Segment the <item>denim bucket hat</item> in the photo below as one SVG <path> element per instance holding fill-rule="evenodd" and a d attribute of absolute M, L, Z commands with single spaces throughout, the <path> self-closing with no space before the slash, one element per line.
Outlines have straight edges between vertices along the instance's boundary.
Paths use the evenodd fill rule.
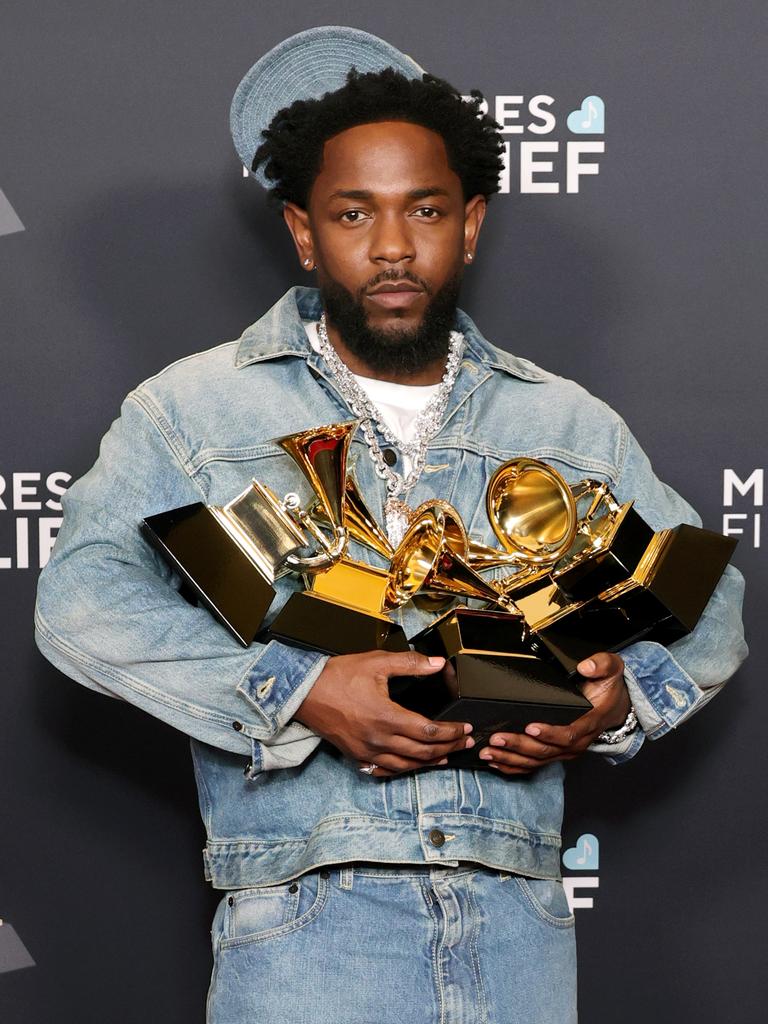
<path fill-rule="evenodd" d="M 255 173 L 250 169 L 255 153 L 263 140 L 262 134 L 278 111 L 299 99 L 319 98 L 326 93 L 340 88 L 345 84 L 348 71 L 354 66 L 361 74 L 390 67 L 410 78 L 422 78 L 423 70 L 416 62 L 382 39 L 358 29 L 342 26 L 319 26 L 289 37 L 260 58 L 250 69 L 237 87 L 230 109 L 230 129 L 238 156 L 251 175 L 265 188 L 271 187 L 262 167 Z"/>

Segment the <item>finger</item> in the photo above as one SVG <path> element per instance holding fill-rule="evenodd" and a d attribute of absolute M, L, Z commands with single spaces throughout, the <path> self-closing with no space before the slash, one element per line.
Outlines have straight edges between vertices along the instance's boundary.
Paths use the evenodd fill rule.
<path fill-rule="evenodd" d="M 624 673 L 624 661 L 616 653 L 600 652 L 581 662 L 576 667 L 580 675 L 592 679 L 603 678 Z"/>
<path fill-rule="evenodd" d="M 404 736 L 394 736 L 389 739 L 387 749 L 392 753 L 422 761 L 433 761 L 437 758 L 442 757 L 454 752 L 474 747 L 476 741 L 470 736 L 466 736 L 462 733 L 460 738 L 448 743 L 435 743 L 419 742 Z"/>
<path fill-rule="evenodd" d="M 423 676 L 433 674 L 440 670 L 445 665 L 445 658 L 437 656 L 427 656 L 415 651 L 399 652 L 391 652 L 381 651 L 379 659 L 380 669 L 387 677 L 398 676 Z"/>
<path fill-rule="evenodd" d="M 496 762 L 488 762 L 489 766 L 500 773 L 506 775 L 530 775 L 533 769 L 521 766 L 507 765 Z"/>
<path fill-rule="evenodd" d="M 511 775 L 528 775 L 539 768 L 543 767 L 542 763 L 537 764 L 534 768 L 515 765 L 508 765 L 496 761 L 489 762 L 489 766 L 502 774 Z M 576 754 L 566 754 L 552 760 L 552 764 L 555 760 L 566 761 L 575 760 L 579 756 Z"/>
<path fill-rule="evenodd" d="M 579 755 L 566 748 L 559 748 L 552 745 L 549 749 L 550 753 L 546 756 L 530 756 L 511 749 L 492 747 L 483 747 L 479 752 L 479 757 L 482 761 L 490 763 L 499 763 L 514 766 L 523 767 L 534 770 L 556 761 L 570 759 Z"/>
<path fill-rule="evenodd" d="M 426 762 L 389 753 L 377 754 L 375 762 L 377 769 L 383 769 L 392 772 L 400 772 L 420 769 L 425 767 Z M 447 763 L 447 757 L 442 757 L 426 763 L 429 764 L 443 764 Z"/>
<path fill-rule="evenodd" d="M 443 721 L 434 721 L 415 712 L 411 712 L 394 705 L 399 710 L 392 717 L 389 723 L 393 734 L 401 736 L 423 743 L 431 743 L 435 744 L 456 742 L 473 731 L 471 723 Z"/>
<path fill-rule="evenodd" d="M 525 734 L 533 737 L 545 744 L 552 745 L 559 748 L 567 748 L 579 743 L 596 731 L 596 719 L 595 715 L 585 714 L 567 726 L 555 726 L 542 723 L 532 723 L 525 727 Z"/>
<path fill-rule="evenodd" d="M 548 758 L 559 752 L 560 748 L 528 735 L 521 733 L 496 733 L 489 738 L 489 745 L 493 752 L 499 748 L 515 751 L 521 755 L 541 760 Z"/>
<path fill-rule="evenodd" d="M 493 749 L 485 747 L 479 754 L 480 759 L 492 765 L 499 765 L 512 766 L 529 770 L 534 770 L 540 768 L 545 762 L 539 759 L 519 754 L 515 751 L 503 749 Z"/>

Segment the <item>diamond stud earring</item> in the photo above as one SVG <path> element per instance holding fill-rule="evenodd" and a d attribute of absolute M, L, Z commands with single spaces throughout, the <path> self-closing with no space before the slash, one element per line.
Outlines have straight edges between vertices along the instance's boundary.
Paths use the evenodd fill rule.
<path fill-rule="evenodd" d="M 309 267 L 312 262 L 313 262 L 311 258 L 308 257 L 303 260 L 303 264 L 305 267 Z"/>

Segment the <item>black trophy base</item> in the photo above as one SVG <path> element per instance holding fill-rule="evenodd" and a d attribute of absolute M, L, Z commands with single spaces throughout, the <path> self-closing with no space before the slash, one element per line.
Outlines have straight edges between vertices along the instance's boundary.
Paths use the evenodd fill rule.
<path fill-rule="evenodd" d="M 310 591 L 292 594 L 269 627 L 269 635 L 283 642 L 333 655 L 353 654 L 376 650 L 400 652 L 409 650 L 408 643 L 402 628 L 384 615 L 352 608 L 327 599 Z"/>
<path fill-rule="evenodd" d="M 654 532 L 631 505 L 622 512 L 609 548 L 560 571 L 556 567 L 552 577 L 562 591 L 573 601 L 587 601 L 632 576 L 653 538 Z"/>
<path fill-rule="evenodd" d="M 694 629 L 728 563 L 736 541 L 714 532 L 684 524 L 670 531 L 658 554 L 641 580 L 630 579 L 614 598 L 587 602 L 548 624 L 536 627 L 539 637 L 561 664 L 572 670 L 580 660 L 600 651 L 619 651 L 638 640 L 649 640 L 667 645 L 686 635 Z"/>
<path fill-rule="evenodd" d="M 184 582 L 185 596 L 191 591 L 245 648 L 252 642 L 275 596 L 274 588 L 226 532 L 209 509 L 203 503 L 196 503 L 145 518 L 141 526 L 141 533 L 160 553 Z"/>
<path fill-rule="evenodd" d="M 441 672 L 431 676 L 390 680 L 390 694 L 392 699 L 409 709 L 436 720 L 467 721 L 473 725 L 474 748 L 448 756 L 448 767 L 488 767 L 477 755 L 495 731 L 520 732 L 532 721 L 560 725 L 568 724 L 591 709 L 592 704 L 582 693 L 577 681 L 520 621 L 506 614 L 458 608 L 446 614 L 412 640 L 415 649 L 425 654 L 445 656 L 447 662 Z"/>

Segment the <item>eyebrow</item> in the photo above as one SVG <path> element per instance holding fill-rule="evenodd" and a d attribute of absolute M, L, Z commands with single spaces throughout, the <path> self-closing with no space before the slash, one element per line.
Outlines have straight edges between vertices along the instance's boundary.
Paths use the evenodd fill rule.
<path fill-rule="evenodd" d="M 433 186 L 410 190 L 405 197 L 412 200 L 424 199 L 433 196 L 449 196 L 449 192 L 444 188 Z M 337 198 L 346 199 L 369 200 L 373 199 L 373 193 L 369 190 L 351 189 L 349 190 L 338 190 L 330 195 L 328 199 L 333 199 Z"/>

